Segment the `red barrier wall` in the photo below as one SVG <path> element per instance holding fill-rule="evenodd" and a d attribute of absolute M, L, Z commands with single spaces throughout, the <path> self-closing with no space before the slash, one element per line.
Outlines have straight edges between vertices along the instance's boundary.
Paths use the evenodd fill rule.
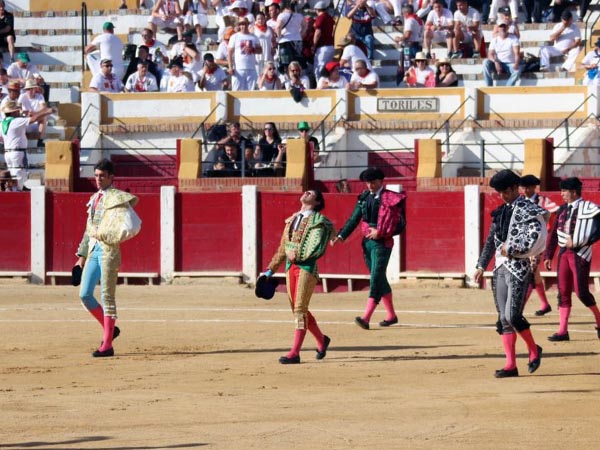
<path fill-rule="evenodd" d="M 2 256 L 0 259 L 0 271 L 30 271 L 31 261 L 31 234 L 30 197 L 29 193 L 23 192 L 0 192 L 0 203 L 2 210 L 2 220 L 0 220 L 0 240 L 2 251 Z"/>
<path fill-rule="evenodd" d="M 175 271 L 242 271 L 242 215 L 241 192 L 233 193 L 189 193 L 176 195 L 176 212 Z"/>

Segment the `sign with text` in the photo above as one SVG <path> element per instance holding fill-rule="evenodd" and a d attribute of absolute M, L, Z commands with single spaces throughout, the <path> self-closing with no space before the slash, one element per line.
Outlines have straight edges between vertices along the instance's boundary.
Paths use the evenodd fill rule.
<path fill-rule="evenodd" d="M 439 112 L 439 98 L 377 98 L 377 108 L 378 112 Z"/>

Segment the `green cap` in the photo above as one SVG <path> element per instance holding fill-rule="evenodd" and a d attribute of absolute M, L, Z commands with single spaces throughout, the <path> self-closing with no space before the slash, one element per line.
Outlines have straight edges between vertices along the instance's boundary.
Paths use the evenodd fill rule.
<path fill-rule="evenodd" d="M 103 25 L 103 30 L 111 30 L 115 28 L 112 22 L 105 22 Z"/>
<path fill-rule="evenodd" d="M 300 121 L 298 125 L 298 130 L 310 130 L 310 125 L 305 121 Z"/>
<path fill-rule="evenodd" d="M 16 58 L 26 63 L 30 63 L 30 59 L 27 53 L 25 52 L 21 52 L 16 55 Z"/>

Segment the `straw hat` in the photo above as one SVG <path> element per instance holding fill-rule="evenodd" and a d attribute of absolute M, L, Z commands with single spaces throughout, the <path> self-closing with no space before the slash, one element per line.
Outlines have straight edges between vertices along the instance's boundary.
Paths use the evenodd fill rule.
<path fill-rule="evenodd" d="M 451 65 L 451 61 L 447 58 L 442 58 L 438 60 L 437 59 L 436 65 L 439 66 L 443 64 L 446 64 Z"/>
<path fill-rule="evenodd" d="M 24 90 L 33 89 L 37 88 L 37 82 L 33 79 L 27 79 L 25 85 Z"/>
<path fill-rule="evenodd" d="M 9 101 L 3 106 L 2 111 L 4 114 L 8 114 L 13 112 L 18 111 L 22 108 L 20 106 L 17 102 L 13 101 Z"/>
<path fill-rule="evenodd" d="M 423 52 L 417 52 L 414 59 L 415 61 L 419 60 L 423 60 L 427 61 L 429 59 L 425 56 L 427 55 Z"/>

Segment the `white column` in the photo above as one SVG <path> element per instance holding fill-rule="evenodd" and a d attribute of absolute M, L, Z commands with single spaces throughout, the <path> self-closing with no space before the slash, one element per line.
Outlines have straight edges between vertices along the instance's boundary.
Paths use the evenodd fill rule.
<path fill-rule="evenodd" d="M 226 91 L 215 91 L 215 100 L 217 107 L 215 111 L 216 119 L 226 122 L 229 120 L 227 103 L 228 99 L 228 95 Z"/>
<path fill-rule="evenodd" d="M 387 267 L 386 274 L 388 280 L 392 283 L 396 283 L 400 281 L 401 261 L 400 254 L 401 256 L 401 245 L 400 236 L 393 236 L 394 244 Z M 391 184 L 386 186 L 388 190 L 396 192 L 402 192 L 402 186 L 397 184 Z"/>
<path fill-rule="evenodd" d="M 171 283 L 173 279 L 173 274 L 175 267 L 175 186 L 162 186 L 160 192 L 160 221 L 161 225 L 160 230 L 160 270 L 161 282 L 166 283 Z"/>
<path fill-rule="evenodd" d="M 474 283 L 472 279 L 481 250 L 480 239 L 481 234 L 480 213 L 481 203 L 479 185 L 469 185 L 464 187 L 465 225 L 464 233 L 465 239 L 465 270 L 467 287 L 478 287 L 478 284 Z"/>
<path fill-rule="evenodd" d="M 81 149 L 80 158 L 82 166 L 79 175 L 85 177 L 94 177 L 93 165 L 102 159 L 102 152 L 98 150 L 101 148 L 101 135 L 100 131 L 101 117 L 101 97 L 99 93 L 93 92 L 85 92 L 81 94 L 82 111 L 81 126 L 81 133 L 82 137 L 80 145 Z"/>
<path fill-rule="evenodd" d="M 335 98 L 337 106 L 335 111 L 334 120 L 339 120 L 342 118 L 347 118 L 348 116 L 349 103 L 348 100 L 348 91 L 345 89 L 337 89 Z"/>
<path fill-rule="evenodd" d="M 246 185 L 242 187 L 242 241 L 243 263 L 242 269 L 244 282 L 249 283 L 255 283 L 258 274 L 257 241 L 258 230 L 257 225 L 258 203 L 257 186 L 253 185 Z"/>
<path fill-rule="evenodd" d="M 31 239 L 31 253 L 30 257 L 31 261 L 31 282 L 35 284 L 44 284 L 45 280 L 45 187 L 41 186 L 33 186 L 30 193 Z"/>

